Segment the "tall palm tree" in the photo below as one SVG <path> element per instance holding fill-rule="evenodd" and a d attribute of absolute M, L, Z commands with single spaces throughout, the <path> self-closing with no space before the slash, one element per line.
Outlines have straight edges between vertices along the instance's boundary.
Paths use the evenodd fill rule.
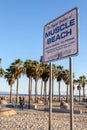
<path fill-rule="evenodd" d="M 35 81 L 35 102 L 36 104 L 37 92 L 37 84 L 38 80 L 40 77 L 43 71 L 41 65 L 38 61 L 33 61 L 32 66 L 33 66 L 32 70 L 33 68 L 33 77 Z"/>
<path fill-rule="evenodd" d="M 77 89 L 79 92 L 79 103 L 81 100 L 81 80 L 79 79 L 74 79 L 74 82 L 73 80 L 74 85 L 77 85 Z"/>
<path fill-rule="evenodd" d="M 66 99 L 68 100 L 66 100 L 68 103 L 69 94 L 68 90 L 69 92 L 69 87 L 68 89 L 70 82 L 70 71 L 66 69 L 66 70 L 63 71 L 63 79 L 65 83 L 67 86 L 67 95 Z"/>
<path fill-rule="evenodd" d="M 11 71 L 11 70 L 10 66 L 7 70 L 6 68 L 5 79 L 6 77 L 7 81 L 10 86 L 10 104 L 12 101 L 12 85 L 14 84 L 15 80 L 14 76 Z"/>
<path fill-rule="evenodd" d="M 63 66 L 59 65 L 57 68 L 57 80 L 59 87 L 59 102 L 60 100 L 60 87 L 61 85 L 60 84 L 63 78 Z"/>
<path fill-rule="evenodd" d="M 41 98 L 42 100 L 42 96 L 43 88 L 43 80 L 41 78 Z M 44 56 L 41 56 L 40 59 L 40 64 L 42 67 L 43 57 Z"/>
<path fill-rule="evenodd" d="M 56 78 L 57 74 L 57 69 L 55 65 L 56 64 L 52 64 L 52 98 L 53 100 L 54 90 L 54 79 Z"/>
<path fill-rule="evenodd" d="M 14 60 L 16 61 L 11 64 L 12 73 L 17 81 L 16 92 L 16 103 L 18 103 L 18 91 L 19 81 L 19 77 L 20 79 L 22 72 L 23 74 L 23 65 L 22 67 L 23 61 L 20 59 L 16 59 L 18 60 Z"/>
<path fill-rule="evenodd" d="M 43 72 L 41 75 L 41 77 L 44 83 L 44 93 L 45 99 L 45 103 L 46 105 L 46 100 L 47 96 L 46 98 L 47 94 L 47 82 L 49 78 L 50 73 L 49 66 L 48 64 L 41 63 L 41 65 Z"/>
<path fill-rule="evenodd" d="M 85 99 L 85 87 L 87 80 L 86 81 L 86 76 L 82 75 L 84 76 L 80 76 L 79 79 L 81 83 L 82 89 L 83 87 L 83 96 Z"/>
<path fill-rule="evenodd" d="M 79 103 L 81 100 L 81 86 L 80 83 L 77 87 L 77 89 L 79 92 Z"/>
<path fill-rule="evenodd" d="M 29 80 L 28 91 L 28 109 L 30 109 L 30 102 L 32 90 L 32 79 L 33 75 L 33 71 L 32 67 L 33 69 L 32 64 L 33 61 L 31 60 L 27 60 L 23 63 L 25 64 L 23 65 L 25 69 L 26 76 L 27 76 Z"/>

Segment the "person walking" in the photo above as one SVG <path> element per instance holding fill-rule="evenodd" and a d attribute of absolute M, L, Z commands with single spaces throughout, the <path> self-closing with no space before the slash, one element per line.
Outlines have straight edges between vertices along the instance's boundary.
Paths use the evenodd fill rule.
<path fill-rule="evenodd" d="M 24 104 L 24 96 L 22 100 L 22 97 L 19 97 L 20 108 L 23 110 Z"/>

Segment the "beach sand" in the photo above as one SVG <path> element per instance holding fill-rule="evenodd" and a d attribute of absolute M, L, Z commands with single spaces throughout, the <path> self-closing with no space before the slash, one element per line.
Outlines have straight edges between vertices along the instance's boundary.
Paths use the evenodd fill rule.
<path fill-rule="evenodd" d="M 20 109 L 16 110 L 17 112 L 17 114 L 13 115 L 0 115 L 0 130 L 48 130 L 49 122 L 49 113 L 44 111 L 30 110 L 32 109 L 28 110 L 29 109 L 19 110 Z M 70 130 L 70 117 L 69 113 L 67 114 L 55 112 L 53 112 L 52 115 L 52 130 Z M 74 130 L 87 130 L 87 115 L 80 114 L 76 115 L 75 113 L 74 118 Z"/>
<path fill-rule="evenodd" d="M 35 109 L 30 109 L 30 110 L 26 108 L 26 109 L 24 108 L 23 110 L 18 108 L 14 108 L 14 110 L 18 113 L 14 115 L 0 115 L 0 130 L 49 130 L 49 114 L 48 110 L 46 112 L 45 110 L 47 109 L 43 109 L 47 107 L 48 108 L 48 106 L 43 106 L 45 105 L 38 104 L 37 107 L 37 109 L 33 110 Z M 70 114 L 68 113 L 59 113 L 58 111 L 53 111 L 55 112 L 52 112 L 52 130 L 70 130 Z M 75 110 L 79 110 L 84 111 L 80 114 L 74 114 L 74 130 L 87 130 L 87 107 L 86 105 L 82 105 L 74 104 L 74 108 Z M 56 109 L 56 110 L 60 109 L 60 107 L 59 103 L 53 103 L 53 106 L 54 110 Z M 9 101 L 8 99 L 7 101 Z"/>

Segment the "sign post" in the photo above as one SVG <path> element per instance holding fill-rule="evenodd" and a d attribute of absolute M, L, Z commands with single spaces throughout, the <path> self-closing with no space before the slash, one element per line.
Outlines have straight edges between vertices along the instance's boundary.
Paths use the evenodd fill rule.
<path fill-rule="evenodd" d="M 50 77 L 49 90 L 49 130 L 51 130 L 51 126 L 52 122 L 51 124 L 52 120 L 52 63 L 50 61 Z"/>
<path fill-rule="evenodd" d="M 78 8 L 75 8 L 67 12 L 61 16 L 55 19 L 44 26 L 44 36 L 43 53 L 43 62 L 49 62 L 66 58 L 69 58 L 70 66 L 70 100 L 70 124 L 71 130 L 73 130 L 73 95 L 72 77 L 72 56 L 78 55 L 79 49 L 78 32 Z M 51 126 L 51 120 L 52 104 L 51 106 L 52 102 L 51 100 L 52 96 L 51 89 L 50 90 L 50 96 L 49 115 L 49 125 Z M 50 84 L 49 87 L 51 87 L 51 85 L 52 81 L 50 80 Z M 49 70 L 52 71 L 52 68 Z M 50 74 L 50 79 L 51 79 L 51 75 Z M 49 130 L 51 130 L 51 127 L 50 128 Z M 51 72 L 50 72 L 51 74 L 53 73 Z M 51 64 L 50 66 L 52 66 Z"/>
<path fill-rule="evenodd" d="M 69 61 L 70 73 L 70 130 L 74 130 L 74 125 L 73 112 L 74 108 L 73 110 L 73 81 L 72 76 L 73 78 L 72 73 L 72 59 L 73 58 L 69 57 Z"/>

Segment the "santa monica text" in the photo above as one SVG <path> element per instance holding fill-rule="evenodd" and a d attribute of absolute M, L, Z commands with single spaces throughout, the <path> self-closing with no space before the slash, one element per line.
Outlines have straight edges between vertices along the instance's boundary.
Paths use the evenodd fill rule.
<path fill-rule="evenodd" d="M 45 38 L 47 38 L 47 44 L 53 43 L 54 42 L 58 40 L 60 40 L 70 35 L 72 35 L 73 31 L 72 33 L 73 29 L 72 27 L 75 25 L 75 19 L 73 19 L 69 20 L 69 21 L 64 23 L 59 26 L 58 26 L 51 30 L 45 33 Z"/>

